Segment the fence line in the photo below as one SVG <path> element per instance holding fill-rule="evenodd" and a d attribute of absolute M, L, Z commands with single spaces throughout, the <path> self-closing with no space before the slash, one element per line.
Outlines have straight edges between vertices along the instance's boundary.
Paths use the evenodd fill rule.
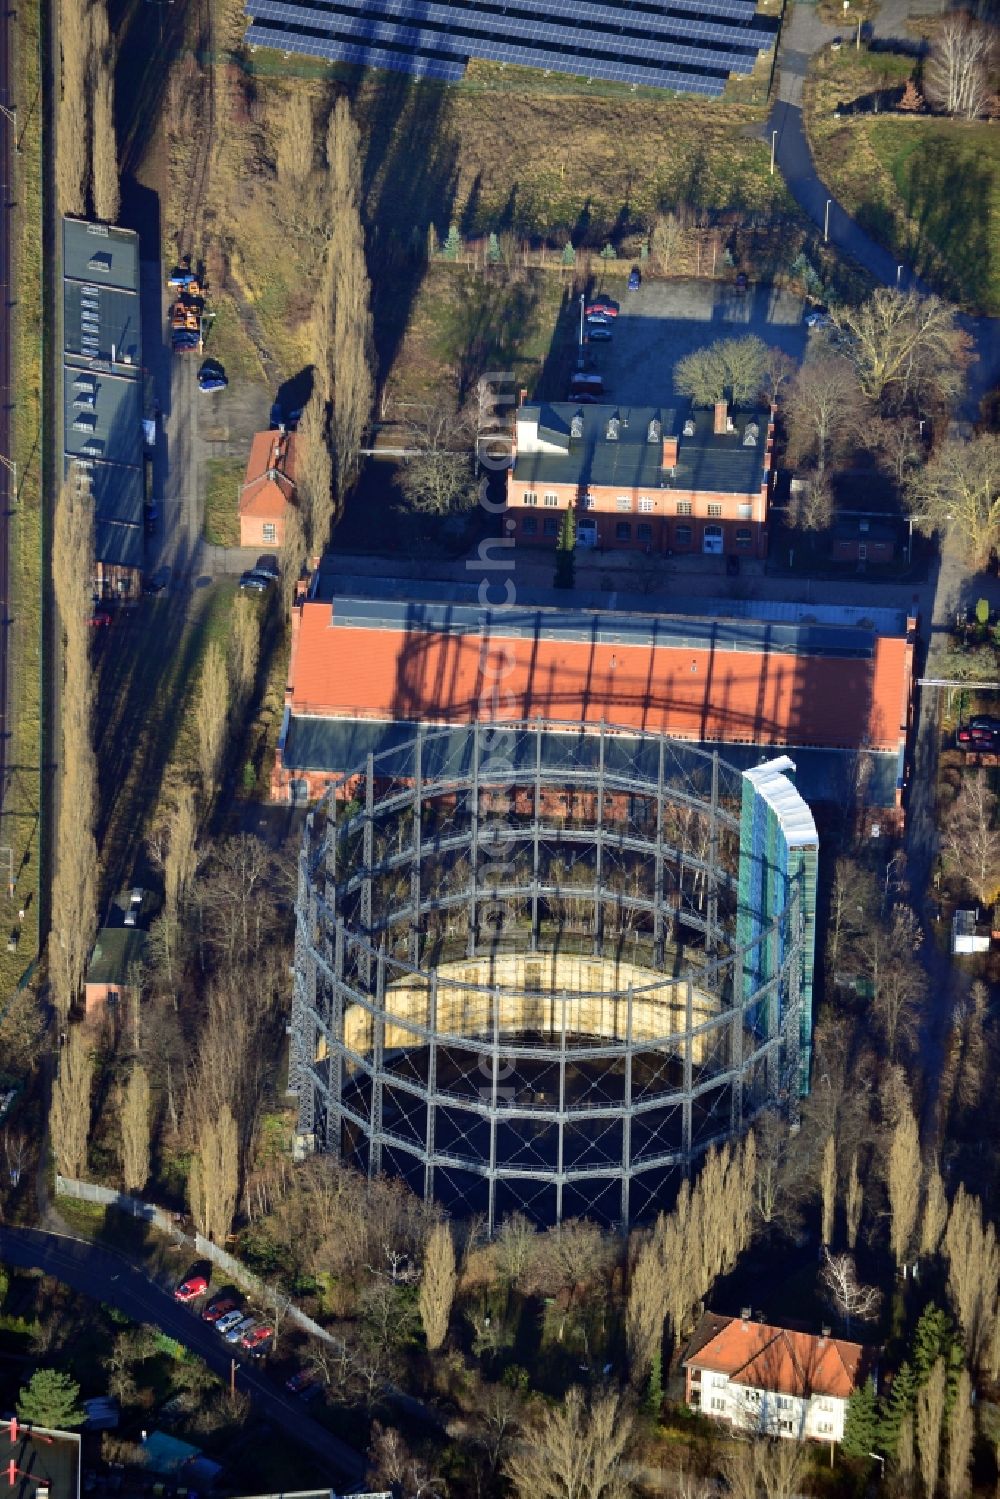
<path fill-rule="evenodd" d="M 262 1280 L 234 1256 L 197 1233 L 192 1237 L 180 1229 L 176 1216 L 155 1205 L 101 1185 L 56 1174 L 55 1181 L 56 1195 L 112 1207 L 128 1216 L 148 1222 L 180 1244 L 188 1246 L 195 1255 L 209 1260 L 250 1294 L 258 1297 L 269 1307 L 283 1312 L 306 1333 L 338 1349 L 342 1346 L 339 1340 L 310 1317 L 281 1291 Z"/>

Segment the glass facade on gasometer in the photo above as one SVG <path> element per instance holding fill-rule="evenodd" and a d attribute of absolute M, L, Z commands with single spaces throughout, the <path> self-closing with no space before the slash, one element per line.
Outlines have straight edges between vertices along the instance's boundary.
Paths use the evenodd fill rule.
<path fill-rule="evenodd" d="M 643 1220 L 663 1206 L 706 1149 L 737 1136 L 764 1108 L 794 1116 L 808 1082 L 818 841 L 811 813 L 795 788 L 787 756 L 742 773 L 714 752 L 658 735 L 537 720 L 422 729 L 406 743 L 367 757 L 309 815 L 300 859 L 289 1083 L 299 1100 L 299 1150 L 326 1152 L 369 1174 L 391 1173 L 458 1214 L 483 1213 L 491 1230 L 516 1209 L 545 1224 L 583 1215 L 617 1226 Z"/>

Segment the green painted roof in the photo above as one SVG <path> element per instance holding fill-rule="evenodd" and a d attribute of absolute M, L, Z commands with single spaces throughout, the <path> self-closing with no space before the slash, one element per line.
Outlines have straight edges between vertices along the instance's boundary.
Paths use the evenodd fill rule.
<path fill-rule="evenodd" d="M 103 984 L 124 984 L 128 981 L 131 968 L 145 961 L 148 944 L 148 934 L 141 929 L 121 927 L 107 928 L 99 930 L 86 977 L 86 983 Z"/>

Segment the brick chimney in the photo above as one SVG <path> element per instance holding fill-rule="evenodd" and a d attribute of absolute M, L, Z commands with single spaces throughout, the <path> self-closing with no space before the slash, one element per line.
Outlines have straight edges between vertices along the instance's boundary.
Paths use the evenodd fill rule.
<path fill-rule="evenodd" d="M 669 436 L 664 436 L 662 440 L 662 468 L 669 469 L 676 465 L 678 453 L 678 437 L 674 434 Z"/>
<path fill-rule="evenodd" d="M 715 435 L 725 435 L 728 429 L 728 403 L 724 400 L 720 400 L 715 403 L 714 408 L 714 426 L 713 430 Z"/>

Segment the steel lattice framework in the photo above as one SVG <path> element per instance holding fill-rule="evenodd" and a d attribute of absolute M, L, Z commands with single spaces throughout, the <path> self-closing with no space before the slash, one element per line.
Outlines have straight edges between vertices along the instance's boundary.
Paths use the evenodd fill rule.
<path fill-rule="evenodd" d="M 333 1152 L 369 1173 L 390 1172 L 458 1212 L 484 1211 L 491 1229 L 514 1208 L 546 1223 L 581 1214 L 623 1225 L 647 1215 L 707 1146 L 730 1137 L 764 1106 L 796 1106 L 803 927 L 798 889 L 752 944 L 738 944 L 741 774 L 717 755 L 669 739 L 537 721 L 425 729 L 345 776 L 308 819 L 300 863 L 290 1071 L 303 1147 Z"/>

